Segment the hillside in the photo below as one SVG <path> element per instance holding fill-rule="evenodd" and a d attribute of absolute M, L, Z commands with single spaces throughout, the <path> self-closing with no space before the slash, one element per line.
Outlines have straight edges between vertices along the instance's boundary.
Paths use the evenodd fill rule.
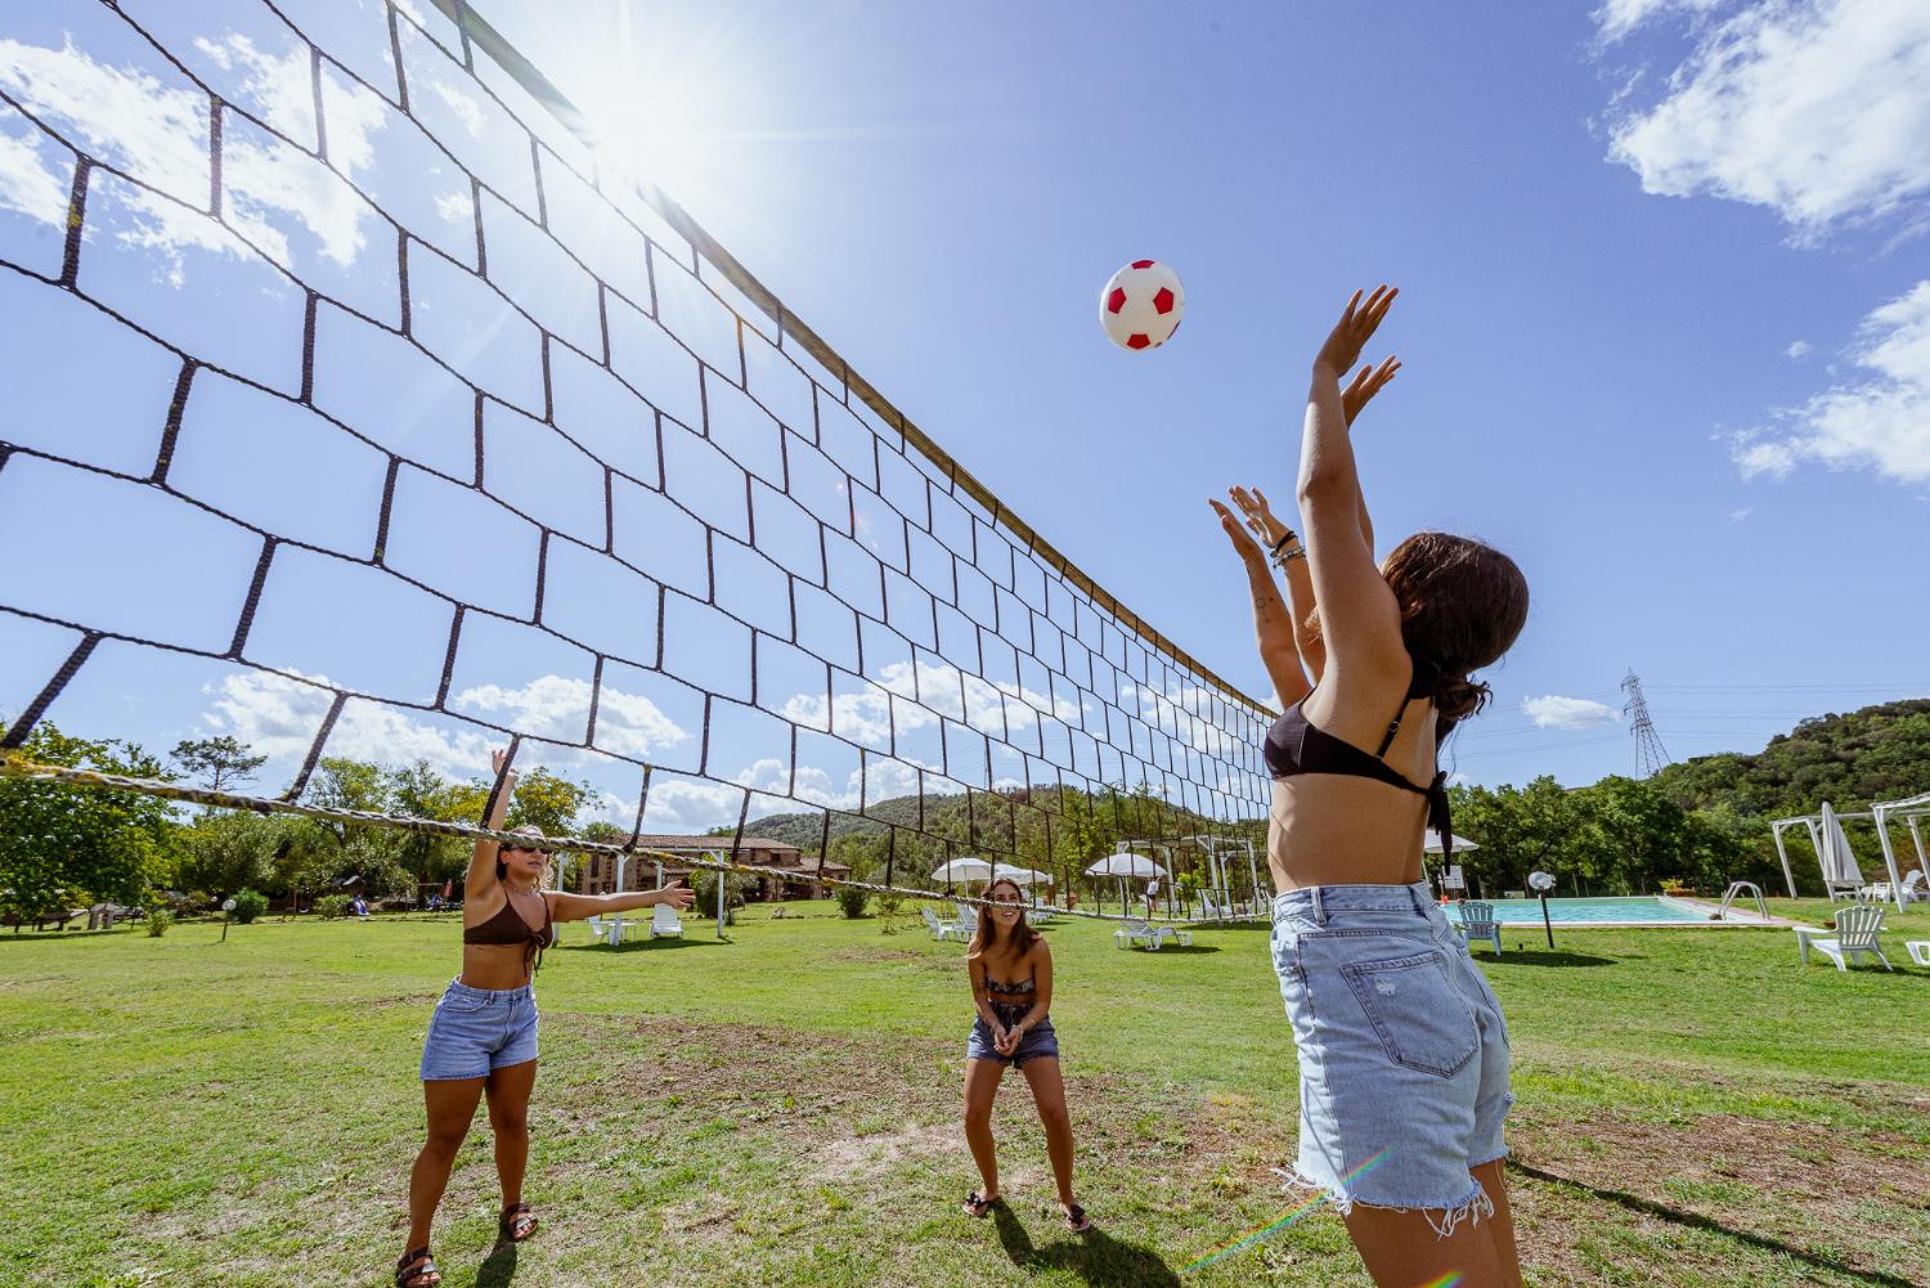
<path fill-rule="evenodd" d="M 1803 721 L 1791 733 L 1773 738 L 1762 752 L 1751 755 L 1728 753 L 1701 757 L 1665 767 L 1650 781 L 1677 804 L 1687 809 L 1729 809 L 1745 817 L 1773 818 L 1814 812 L 1826 799 L 1840 808 L 1860 808 L 1875 800 L 1894 799 L 1930 791 L 1930 699 L 1912 699 L 1869 706 L 1846 714 L 1830 714 Z"/>

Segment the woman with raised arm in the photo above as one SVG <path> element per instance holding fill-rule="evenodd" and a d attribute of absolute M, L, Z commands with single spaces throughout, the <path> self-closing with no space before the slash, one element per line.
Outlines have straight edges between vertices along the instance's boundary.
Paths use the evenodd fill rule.
<path fill-rule="evenodd" d="M 1350 421 L 1399 368 L 1393 359 L 1341 386 L 1397 294 L 1383 286 L 1363 300 L 1357 292 L 1313 362 L 1298 489 L 1306 543 L 1272 519 L 1262 496 L 1233 493 L 1255 534 L 1275 548 L 1294 600 L 1293 629 L 1280 626 L 1276 607 L 1261 624 L 1262 653 L 1286 710 L 1268 733 L 1263 754 L 1273 779 L 1268 862 L 1275 882 L 1272 951 L 1299 1057 L 1301 1115 L 1296 1180 L 1331 1197 L 1376 1283 L 1407 1286 L 1458 1274 L 1466 1287 L 1521 1283 L 1504 1175 L 1502 1122 L 1510 1103 L 1507 1034 L 1497 998 L 1432 898 L 1421 868 L 1423 829 L 1431 823 L 1451 848 L 1445 776 L 1438 767 L 1438 747 L 1457 722 L 1477 712 L 1490 695 L 1470 674 L 1499 660 L 1525 624 L 1529 591 L 1515 563 L 1481 542 L 1431 531 L 1408 537 L 1378 567 L 1349 437 Z M 1225 506 L 1213 504 L 1251 572 L 1260 548 Z M 1269 576 L 1253 578 L 1256 603 L 1279 592 Z"/>
<path fill-rule="evenodd" d="M 492 839 L 477 840 L 464 883 L 462 970 L 442 996 L 431 1020 L 420 1065 L 429 1133 L 411 1173 L 409 1249 L 397 1263 L 393 1279 L 398 1288 L 429 1288 L 442 1282 L 429 1249 L 432 1220 L 480 1099 L 486 1095 L 502 1196 L 498 1237 L 512 1243 L 531 1237 L 539 1223 L 520 1195 L 528 1151 L 527 1107 L 536 1072 L 538 1016 L 531 985 L 555 923 L 664 903 L 688 909 L 694 893 L 678 884 L 656 891 L 586 897 L 541 888 L 549 853 L 539 828 L 516 828 L 531 844 L 502 846 Z M 491 754 L 498 784 L 485 827 L 502 829 L 517 781 L 502 752 Z"/>
<path fill-rule="evenodd" d="M 998 878 L 986 888 L 986 902 L 967 953 L 967 965 L 977 1017 L 968 1038 L 964 1104 L 966 1139 L 982 1176 L 982 1186 L 970 1192 L 964 1204 L 965 1213 L 981 1218 L 1002 1203 L 991 1119 L 993 1104 L 1006 1064 L 1017 1064 L 1029 1083 L 1046 1136 L 1048 1154 L 1066 1227 L 1075 1234 L 1090 1229 L 1090 1219 L 1076 1200 L 1072 1185 L 1074 1142 L 1067 1108 L 1055 1031 L 1048 1018 L 1053 986 L 1052 958 L 1044 937 L 1026 923 L 1023 891 L 1009 878 Z"/>

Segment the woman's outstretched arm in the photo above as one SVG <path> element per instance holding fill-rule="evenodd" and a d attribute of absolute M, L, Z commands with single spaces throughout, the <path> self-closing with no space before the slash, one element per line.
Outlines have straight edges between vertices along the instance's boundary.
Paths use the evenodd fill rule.
<path fill-rule="evenodd" d="M 680 880 L 658 890 L 600 895 L 582 895 L 556 891 L 545 892 L 550 902 L 552 919 L 559 921 L 581 920 L 593 916 L 664 904 L 668 904 L 680 910 L 688 909 L 694 903 L 694 891 L 683 886 Z"/>
<path fill-rule="evenodd" d="M 1266 555 L 1225 505 L 1216 500 L 1208 500 L 1246 569 L 1252 601 L 1258 651 L 1283 709 L 1299 701 L 1310 689 L 1295 637 L 1293 621 L 1268 566 Z"/>
<path fill-rule="evenodd" d="M 496 883 L 496 861 L 500 848 L 498 841 L 487 838 L 478 838 L 465 877 L 465 901 L 472 900 Z M 507 766 L 507 752 L 498 750 L 491 753 L 492 766 L 498 781 L 495 799 L 483 826 L 491 831 L 502 829 L 517 782 L 516 770 Z"/>
<path fill-rule="evenodd" d="M 1341 381 L 1390 308 L 1398 292 L 1382 285 L 1364 300 L 1357 290 L 1315 359 L 1311 373 L 1297 494 L 1307 527 L 1310 572 L 1330 664 L 1337 670 L 1342 666 L 1371 683 L 1407 667 L 1395 597 L 1376 566 L 1362 518 L 1364 503 L 1357 474 Z"/>

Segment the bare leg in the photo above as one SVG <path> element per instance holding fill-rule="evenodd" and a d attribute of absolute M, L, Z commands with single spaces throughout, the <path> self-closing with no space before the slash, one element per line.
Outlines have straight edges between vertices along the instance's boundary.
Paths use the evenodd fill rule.
<path fill-rule="evenodd" d="M 1502 1160 L 1495 1160 L 1471 1169 L 1471 1173 L 1482 1186 L 1494 1206 L 1493 1216 L 1481 1222 L 1488 1230 L 1495 1247 L 1503 1284 L 1510 1288 L 1523 1288 L 1515 1233 Z"/>
<path fill-rule="evenodd" d="M 964 1116 L 967 1141 L 982 1178 L 981 1198 L 989 1200 L 998 1196 L 998 1172 L 995 1143 L 990 1124 L 994 1099 L 1005 1067 L 997 1060 L 968 1059 L 964 1091 Z"/>
<path fill-rule="evenodd" d="M 1454 1288 L 1502 1288 L 1506 1284 L 1485 1215 L 1459 1220 L 1448 1237 L 1441 1237 L 1436 1227 L 1444 1215 L 1439 1211 L 1376 1208 L 1357 1204 L 1345 1219 L 1347 1230 L 1376 1284 L 1394 1288 L 1417 1288 L 1458 1273 Z"/>
<path fill-rule="evenodd" d="M 1029 1060 L 1020 1067 L 1032 1090 L 1039 1116 L 1046 1135 L 1048 1152 L 1061 1204 L 1069 1207 L 1075 1203 L 1072 1181 L 1074 1144 L 1060 1062 L 1056 1057 L 1042 1057 Z"/>
<path fill-rule="evenodd" d="M 490 1122 L 495 1139 L 495 1158 L 502 1190 L 504 1208 L 522 1201 L 521 1191 L 526 1168 L 529 1141 L 527 1117 L 527 1108 L 536 1075 L 537 1061 L 530 1061 L 494 1070 L 485 1081 Z"/>
<path fill-rule="evenodd" d="M 412 1169 L 410 1185 L 410 1231 L 405 1251 L 428 1246 L 434 1215 L 447 1183 L 457 1153 L 467 1132 L 484 1087 L 484 1078 L 445 1080 L 426 1080 L 423 1084 L 427 1114 L 428 1137 Z"/>

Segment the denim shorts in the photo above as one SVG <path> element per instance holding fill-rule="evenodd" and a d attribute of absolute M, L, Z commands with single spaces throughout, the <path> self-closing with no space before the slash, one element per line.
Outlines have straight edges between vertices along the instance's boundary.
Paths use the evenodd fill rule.
<path fill-rule="evenodd" d="M 459 979 L 451 982 L 434 1010 L 421 1060 L 421 1080 L 452 1080 L 484 1077 L 494 1070 L 537 1059 L 538 1013 L 530 985 L 504 990 L 483 990 L 464 985 Z"/>
<path fill-rule="evenodd" d="M 1294 1180 L 1327 1193 L 1344 1215 L 1355 1202 L 1387 1208 L 1441 1210 L 1433 1228 L 1445 1237 L 1457 1222 L 1493 1212 L 1469 1169 L 1507 1156 L 1501 1125 L 1510 1105 L 1508 1039 L 1498 1000 L 1423 882 L 1412 885 L 1336 885 L 1289 891 L 1274 900 L 1271 948 L 1300 1062 L 1300 1133 Z"/>
<path fill-rule="evenodd" d="M 998 1052 L 995 1046 L 995 1034 L 981 1017 L 975 1021 L 968 1037 L 967 1059 L 993 1060 L 1005 1065 L 1016 1064 L 1022 1066 L 1031 1059 L 1045 1057 L 1056 1058 L 1060 1055 L 1055 1032 L 1048 1016 L 1027 1030 L 1014 1053 L 1008 1056 Z M 1005 1008 L 993 1003 L 994 1012 L 1010 1028 L 1030 1009 L 1029 1005 Z"/>

